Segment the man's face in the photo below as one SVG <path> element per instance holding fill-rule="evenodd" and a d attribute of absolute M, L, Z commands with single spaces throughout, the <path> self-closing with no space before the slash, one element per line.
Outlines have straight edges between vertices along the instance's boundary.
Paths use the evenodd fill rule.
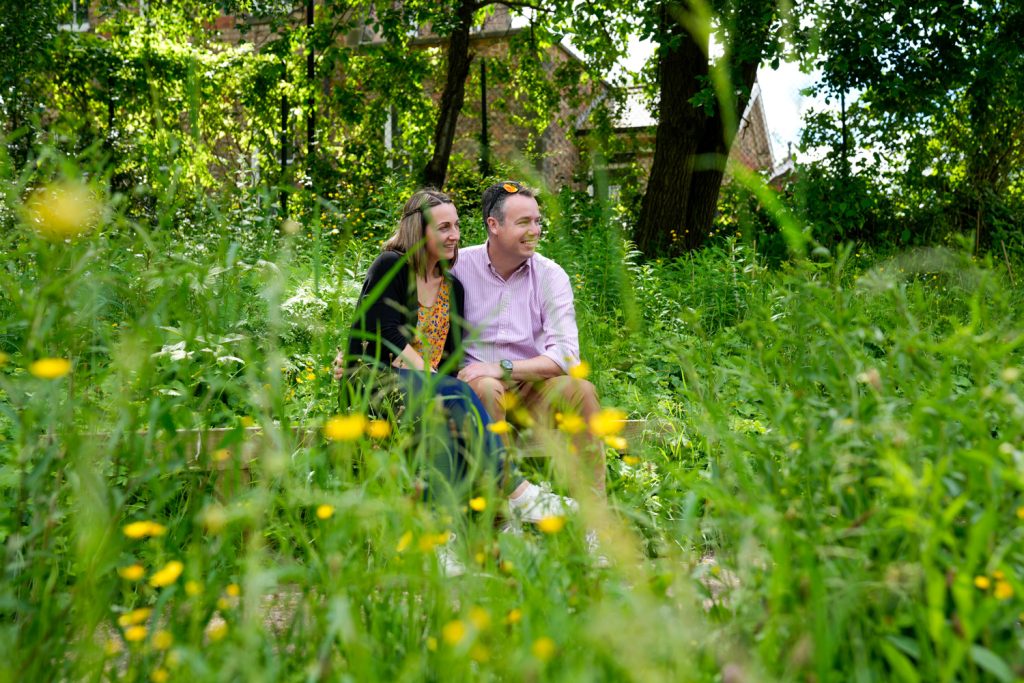
<path fill-rule="evenodd" d="M 534 254 L 542 231 L 542 219 L 537 201 L 532 197 L 516 194 L 506 198 L 504 205 L 504 221 L 499 223 L 493 215 L 487 219 L 489 241 L 495 254 L 504 258 L 524 261 Z"/>

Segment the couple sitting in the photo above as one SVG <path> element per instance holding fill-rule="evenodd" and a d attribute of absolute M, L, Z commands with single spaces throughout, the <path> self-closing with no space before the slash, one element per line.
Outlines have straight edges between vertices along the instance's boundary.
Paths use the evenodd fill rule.
<path fill-rule="evenodd" d="M 570 411 L 587 420 L 600 409 L 593 384 L 566 374 L 579 360 L 579 345 L 571 284 L 562 267 L 535 252 L 543 227 L 536 194 L 516 181 L 490 185 L 482 195 L 482 211 L 488 238 L 484 244 L 459 250 L 460 229 L 457 209 L 447 195 L 431 190 L 418 191 L 407 201 L 396 233 L 384 244 L 382 254 L 371 264 L 362 289 L 346 353 L 335 358 L 335 375 L 340 378 L 346 366 L 364 362 L 383 369 L 407 398 L 427 393 L 442 400 L 448 418 L 460 428 L 443 457 L 435 458 L 434 466 L 453 486 L 470 469 L 461 433 L 480 432 L 484 441 L 480 466 L 503 480 L 513 519 L 531 522 L 577 509 L 576 501 L 546 492 L 518 475 L 505 458 L 505 443 L 491 426 L 505 419 L 505 409 L 514 402 L 528 408 L 539 422 L 550 425 L 555 410 Z M 601 496 L 605 475 L 603 448 L 589 434 L 577 434 L 573 457 L 581 458 L 583 475 Z"/>

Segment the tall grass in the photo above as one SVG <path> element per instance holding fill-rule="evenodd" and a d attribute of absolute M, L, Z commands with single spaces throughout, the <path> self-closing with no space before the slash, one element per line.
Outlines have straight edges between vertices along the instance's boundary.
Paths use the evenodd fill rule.
<path fill-rule="evenodd" d="M 855 269 L 846 251 L 818 262 L 795 259 L 784 271 L 767 271 L 752 251 L 736 241 L 677 262 L 642 261 L 622 239 L 621 226 L 581 198 L 563 197 L 543 247 L 574 279 L 583 348 L 603 400 L 664 425 L 610 458 L 610 511 L 593 504 L 559 532 L 496 533 L 501 496 L 485 482 L 472 492 L 480 511 L 429 503 L 418 496 L 429 425 L 394 425 L 388 435 L 299 441 L 291 426 L 319 427 L 338 410 L 336 388 L 325 370 L 348 323 L 359 281 L 377 246 L 360 233 L 258 222 L 259 240 L 238 233 L 239 210 L 210 211 L 202 225 L 166 227 L 127 217 L 119 197 L 103 199 L 104 215 L 95 230 L 66 241 L 39 236 L 23 208 L 27 182 L 5 176 L 0 351 L 0 541 L 4 546 L 0 595 L 0 680 L 433 680 L 445 678 L 588 680 L 1011 680 L 1024 674 L 1020 623 L 1022 586 L 1022 297 L 991 266 L 954 254 L 926 253 Z M 176 429 L 227 427 L 222 443 L 194 460 Z M 434 551 L 449 535 L 471 572 L 458 580 L 441 576 Z M 582 542 L 586 527 L 597 527 L 614 567 L 597 571 Z M 71 372 L 49 380 L 33 361 L 47 357 L 71 360 Z M 240 458 L 248 424 L 261 427 L 265 436 L 250 462 Z M 568 443 L 558 432 L 538 436 L 556 460 L 566 457 Z M 381 213 L 365 229 L 386 229 L 394 197 L 381 197 Z M 325 204 L 322 225 L 346 224 Z M 557 470 L 540 465 L 539 474 L 560 486 Z"/>

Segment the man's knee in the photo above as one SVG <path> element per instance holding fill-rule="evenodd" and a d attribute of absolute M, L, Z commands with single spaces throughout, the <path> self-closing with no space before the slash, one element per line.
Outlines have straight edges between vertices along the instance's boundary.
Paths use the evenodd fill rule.
<path fill-rule="evenodd" d="M 565 408 L 576 410 L 586 417 L 600 409 L 596 389 L 590 381 L 583 379 L 577 379 L 567 375 L 563 375 L 546 381 L 545 392 L 551 401 Z"/>
<path fill-rule="evenodd" d="M 480 377 L 470 382 L 470 385 L 473 390 L 489 410 L 494 406 L 499 405 L 505 390 L 504 384 L 498 379 L 489 377 Z"/>

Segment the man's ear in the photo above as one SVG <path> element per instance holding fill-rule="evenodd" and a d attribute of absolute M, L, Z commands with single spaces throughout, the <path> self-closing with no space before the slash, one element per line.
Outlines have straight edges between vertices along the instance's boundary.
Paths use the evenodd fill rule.
<path fill-rule="evenodd" d="M 485 224 L 489 234 L 493 234 L 496 233 L 499 226 L 497 219 L 493 216 L 489 216 L 486 220 Z"/>

